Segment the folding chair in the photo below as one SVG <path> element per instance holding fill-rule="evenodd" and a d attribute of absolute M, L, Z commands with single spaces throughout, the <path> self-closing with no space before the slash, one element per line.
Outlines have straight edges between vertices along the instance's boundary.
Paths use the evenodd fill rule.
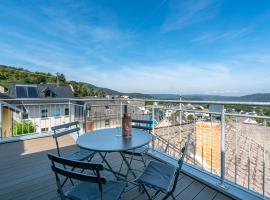
<path fill-rule="evenodd" d="M 139 148 L 137 148 L 133 150 L 128 150 L 124 152 L 124 154 L 129 155 L 130 155 L 130 157 L 126 157 L 130 159 L 130 165 L 134 159 L 135 160 L 136 160 L 143 163 L 144 166 L 146 166 L 146 165 L 145 161 L 143 157 L 148 150 L 149 148 L 149 146 L 147 145 L 144 146 Z M 135 125 L 132 125 L 132 128 L 135 128 L 147 131 L 151 134 L 152 127 L 152 123 L 154 122 L 147 120 L 140 120 L 132 119 L 132 123 L 135 123 Z"/>
<path fill-rule="evenodd" d="M 137 180 L 136 180 L 143 189 L 147 195 L 149 199 L 153 199 L 154 198 L 160 193 L 166 194 L 165 195 L 162 199 L 166 199 L 171 196 L 174 200 L 175 198 L 173 194 L 175 190 L 180 172 L 186 155 L 190 139 L 190 135 L 188 135 L 188 138 L 185 144 L 185 145 L 181 150 L 182 154 L 179 160 L 178 161 L 178 167 L 175 166 L 167 163 L 162 163 L 155 161 L 150 161 L 143 172 L 138 178 Z M 147 191 L 146 187 L 152 188 L 157 191 L 156 192 L 153 196 L 150 196 L 149 192 Z"/>
<path fill-rule="evenodd" d="M 51 128 L 54 132 L 53 138 L 55 139 L 57 150 L 58 156 L 62 156 L 60 152 L 59 141 L 58 143 L 58 138 L 72 133 L 77 133 L 78 137 L 80 128 L 78 127 L 79 123 L 80 122 L 76 121 L 74 122 L 68 123 L 56 126 L 55 126 Z M 71 154 L 67 156 L 64 156 L 68 159 L 82 161 L 82 160 L 86 160 L 90 161 L 93 157 L 95 153 L 96 152 L 88 150 L 82 149 L 80 149 L 80 150 Z"/>
<path fill-rule="evenodd" d="M 80 128 L 78 127 L 79 123 L 80 122 L 76 121 L 74 122 L 68 123 L 60 125 L 55 126 L 51 128 L 54 132 L 53 138 L 55 139 L 57 149 L 57 153 L 59 157 L 62 157 L 60 150 L 58 139 L 60 137 L 73 133 L 77 133 L 78 137 Z M 81 161 L 85 160 L 90 161 L 94 157 L 95 153 L 94 151 L 90 151 L 85 149 L 81 149 L 77 151 L 64 157 L 71 160 Z M 68 179 L 67 177 L 63 182 L 62 185 L 64 185 Z M 71 183 L 73 184 L 72 180 L 70 178 Z M 74 169 L 73 167 L 72 172 Z"/>
<path fill-rule="evenodd" d="M 104 169 L 102 164 L 91 163 L 87 162 L 70 160 L 65 158 L 62 158 L 52 154 L 47 154 L 52 163 L 52 169 L 55 174 L 56 181 L 58 190 L 59 191 L 61 200 L 67 199 L 78 200 L 85 200 L 89 199 L 94 200 L 116 200 L 120 199 L 120 198 L 123 193 L 127 183 L 119 181 L 106 181 L 106 179 L 99 174 Z M 72 186 L 68 189 L 64 192 L 63 186 L 61 183 L 61 176 L 63 176 L 70 179 L 77 180 L 76 184 Z M 93 170 L 95 173 L 92 175 L 81 172 L 80 173 L 67 169 L 67 167 L 72 168 L 78 168 L 82 170 L 82 171 L 87 170 Z M 59 167 L 61 166 L 66 166 L 66 168 Z"/>

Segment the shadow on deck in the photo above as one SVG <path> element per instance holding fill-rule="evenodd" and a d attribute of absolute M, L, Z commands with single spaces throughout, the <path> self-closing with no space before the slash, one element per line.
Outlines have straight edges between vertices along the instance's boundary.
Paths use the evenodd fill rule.
<path fill-rule="evenodd" d="M 21 199 L 27 200 L 34 199 L 44 200 L 47 199 L 60 199 L 57 192 L 55 178 L 50 168 L 50 162 L 47 157 L 48 152 L 56 153 L 54 140 L 50 137 L 44 137 L 46 138 L 41 138 L 16 142 L 4 144 L 0 144 L 0 199 L 8 200 Z M 186 200 L 192 199 L 197 200 L 229 200 L 230 198 L 198 181 L 182 173 L 181 172 L 175 193 L 176 198 Z M 129 184 L 122 198 L 127 200 L 138 199 L 147 199 L 146 194 L 139 191 L 137 185 Z M 64 154 L 68 154 L 77 149 L 75 142 L 70 136 L 64 136 L 60 142 L 61 150 Z M 112 153 L 107 157 L 113 168 L 119 169 L 121 162 L 120 154 Z M 142 164 L 135 161 L 132 167 L 135 168 L 138 175 L 143 167 Z M 108 179 L 114 179 L 113 175 L 112 175 L 107 172 L 103 175 L 106 175 Z M 96 154 L 94 161 L 100 161 L 100 157 Z M 156 198 L 158 199 L 162 199 L 162 194 Z M 128 179 L 132 179 L 131 175 Z M 149 156 L 148 159 L 152 159 Z"/>

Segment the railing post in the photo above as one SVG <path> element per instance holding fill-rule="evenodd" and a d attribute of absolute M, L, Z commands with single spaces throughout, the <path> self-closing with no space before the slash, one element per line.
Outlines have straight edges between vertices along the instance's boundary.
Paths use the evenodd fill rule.
<path fill-rule="evenodd" d="M 265 140 L 263 140 L 263 173 L 262 177 L 263 183 L 262 188 L 263 192 L 262 193 L 263 197 L 265 197 L 265 166 L 266 168 L 265 163 L 265 159 L 266 161 L 265 156 L 265 152 L 266 154 L 265 149 Z M 266 130 L 267 126 L 267 122 L 265 118 L 264 120 L 264 131 L 263 138 L 266 138 L 267 134 L 267 128 Z"/>
<path fill-rule="evenodd" d="M 180 110 L 180 111 L 179 114 L 180 112 L 179 117 L 179 122 L 181 127 L 182 119 L 182 105 L 181 100 L 182 102 L 182 97 L 181 95 L 179 101 L 180 99 L 180 106 L 179 104 Z"/>
<path fill-rule="evenodd" d="M 152 136 L 153 134 L 152 143 L 152 149 L 156 148 L 155 147 L 154 143 L 155 137 L 155 117 L 154 119 L 155 113 L 155 109 L 154 111 L 155 107 L 154 103 L 153 102 L 152 111 Z"/>
<path fill-rule="evenodd" d="M 69 98 L 69 122 L 71 122 L 71 103 Z M 65 113 L 64 112 L 64 114 L 65 114 Z"/>
<path fill-rule="evenodd" d="M 123 110 L 122 106 L 123 108 L 123 104 L 121 100 L 120 105 L 120 121 L 122 118 Z"/>
<path fill-rule="evenodd" d="M 84 133 L 86 133 L 87 127 L 86 128 L 87 124 L 87 104 L 85 101 L 83 108 L 83 118 L 84 116 L 83 125 Z"/>
<path fill-rule="evenodd" d="M 123 113 L 123 104 L 121 99 L 120 106 L 120 113 L 118 114 L 120 114 L 118 122 L 118 124 L 119 122 L 118 127 L 122 127 L 122 119 L 123 115 L 122 117 Z"/>
<path fill-rule="evenodd" d="M 2 130 L 2 120 L 3 122 L 2 117 L 2 105 L 0 102 L 0 138 L 3 139 Z"/>
<path fill-rule="evenodd" d="M 220 183 L 218 185 L 224 189 L 228 189 L 228 186 L 224 184 L 225 174 L 225 127 L 226 129 L 225 114 L 224 105 L 222 105 L 221 116 L 221 160 L 220 177 Z"/>

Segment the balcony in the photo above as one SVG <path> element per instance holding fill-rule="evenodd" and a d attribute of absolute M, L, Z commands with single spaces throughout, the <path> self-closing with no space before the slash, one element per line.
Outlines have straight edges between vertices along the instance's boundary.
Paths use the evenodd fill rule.
<path fill-rule="evenodd" d="M 46 156 L 47 152 L 55 152 L 55 144 L 52 138 L 51 126 L 73 121 L 80 121 L 81 134 L 99 129 L 117 127 L 121 125 L 122 106 L 127 104 L 129 113 L 133 119 L 145 119 L 153 121 L 152 132 L 155 136 L 155 140 L 151 144 L 151 149 L 148 153 L 148 159 L 155 159 L 175 164 L 179 156 L 179 150 L 188 133 L 192 133 L 192 144 L 176 189 L 177 199 L 269 199 L 270 171 L 269 165 L 266 161 L 270 159 L 269 152 L 270 145 L 269 140 L 269 117 L 257 115 L 250 113 L 238 113 L 231 109 L 231 105 L 236 105 L 257 107 L 270 106 L 265 103 L 210 102 L 165 101 L 153 100 L 146 102 L 142 100 L 100 100 L 57 99 L 53 100 L 23 100 L 19 103 L 10 101 L 1 104 L 2 114 L 1 141 L 0 148 L 1 156 L 0 174 L 1 180 L 0 187 L 1 191 L 0 199 L 57 199 L 56 185 L 53 174 L 49 168 L 50 164 Z M 146 199 L 146 196 L 130 184 L 123 198 Z M 76 148 L 73 136 L 65 138 L 62 142 L 64 151 L 68 153 Z M 119 167 L 120 161 L 116 154 L 110 154 L 110 160 L 113 160 L 115 169 Z M 133 168 L 138 169 L 143 167 L 138 163 L 134 163 Z"/>
<path fill-rule="evenodd" d="M 59 199 L 56 187 L 55 178 L 50 168 L 50 163 L 47 157 L 47 152 L 52 152 L 56 153 L 55 144 L 54 140 L 50 137 L 41 138 L 17 142 L 5 144 L 0 146 L 1 157 L 0 174 L 1 180 L 0 187 L 1 191 L 0 198 L 5 200 L 12 199 Z M 230 198 L 200 182 L 182 173 L 179 178 L 176 192 L 177 199 L 209 199 L 221 200 L 219 199 L 229 200 Z M 130 184 L 127 188 L 125 193 L 122 199 L 147 199 L 146 195 L 140 192 L 134 185 Z M 66 146 L 61 149 L 66 153 L 76 150 L 76 146 L 72 137 L 68 136 L 59 141 Z M 109 154 L 108 159 L 117 170 L 121 163 L 120 156 L 115 153 Z M 136 161 L 132 167 L 139 170 L 142 168 L 142 164 Z M 98 155 L 93 161 L 100 161 Z M 109 175 L 109 178 L 114 178 Z"/>

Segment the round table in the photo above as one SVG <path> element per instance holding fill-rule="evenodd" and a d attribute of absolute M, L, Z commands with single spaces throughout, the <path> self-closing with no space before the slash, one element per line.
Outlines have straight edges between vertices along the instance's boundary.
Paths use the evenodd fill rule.
<path fill-rule="evenodd" d="M 132 137 L 124 137 L 121 135 L 122 129 L 120 128 L 110 128 L 108 129 L 103 129 L 94 131 L 90 133 L 87 133 L 77 138 L 77 145 L 81 148 L 90 150 L 95 151 L 99 154 L 108 167 L 107 171 L 108 170 L 112 172 L 118 180 L 118 176 L 122 176 L 126 178 L 128 174 L 122 174 L 112 169 L 109 163 L 106 159 L 106 153 L 109 152 L 119 152 L 125 164 L 127 165 L 128 171 L 130 171 L 135 178 L 137 177 L 131 168 L 130 164 L 125 156 L 124 151 L 131 150 L 147 145 L 152 139 L 152 135 L 144 131 L 137 129 L 132 129 Z M 105 154 L 102 154 L 103 151 Z"/>
<path fill-rule="evenodd" d="M 90 133 L 87 133 L 81 136 L 77 139 L 77 145 L 81 147 L 82 148 L 94 151 L 103 152 L 121 152 L 141 147 L 148 144 L 152 139 L 152 135 L 144 131 L 137 129 L 132 129 L 132 136 L 130 137 L 122 137 L 121 132 L 121 128 L 108 128 L 110 129 L 105 129 L 94 131 Z"/>

